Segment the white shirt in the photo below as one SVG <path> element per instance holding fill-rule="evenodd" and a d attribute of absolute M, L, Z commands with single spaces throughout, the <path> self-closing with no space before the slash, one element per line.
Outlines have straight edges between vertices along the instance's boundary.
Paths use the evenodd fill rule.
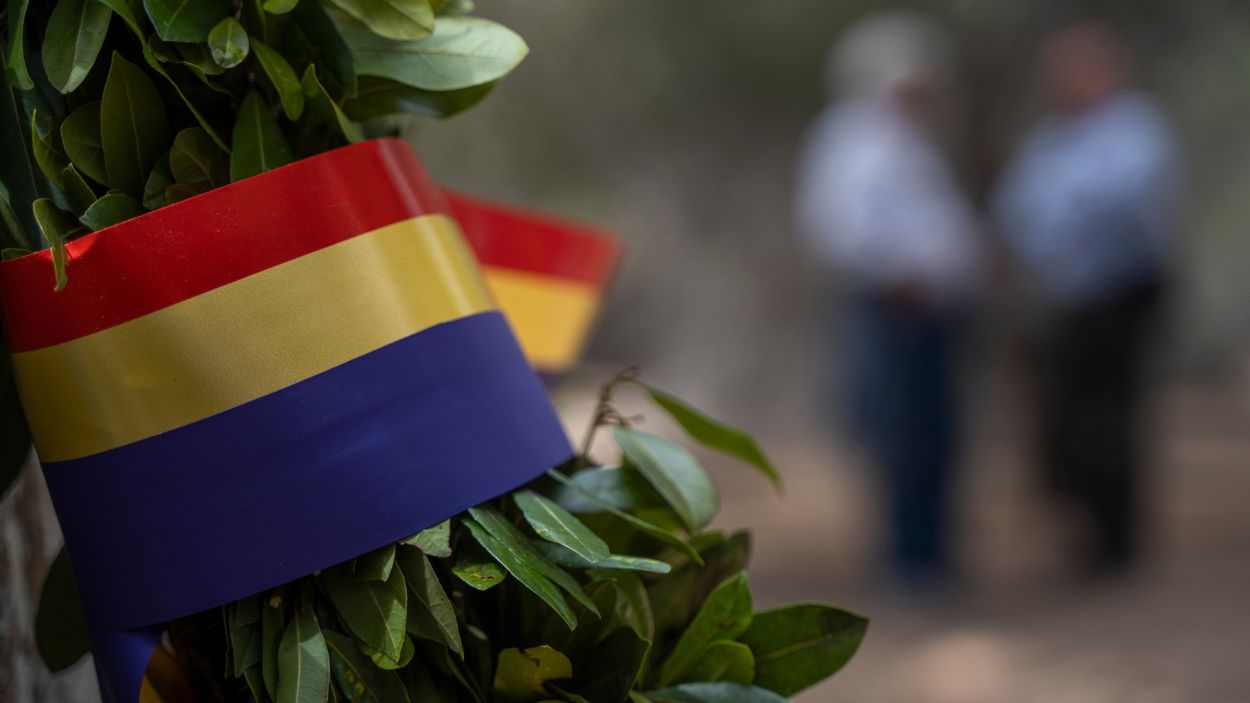
<path fill-rule="evenodd" d="M 1151 280 L 1164 273 L 1171 235 L 1176 226 L 1182 179 L 1178 149 L 1163 114 L 1147 96 L 1125 92 L 1080 115 L 1052 117 L 1033 128 L 1009 168 L 995 197 L 994 210 L 1009 247 L 1030 275 L 1045 301 L 1062 305 L 1094 301 L 1141 282 Z"/>
<path fill-rule="evenodd" d="M 847 272 L 863 285 L 884 287 L 903 284 L 922 287 L 933 300 L 953 303 L 969 295 L 977 285 L 979 262 L 977 219 L 968 198 L 961 192 L 947 163 L 934 144 L 902 114 L 884 99 L 860 99 L 843 103 L 827 110 L 818 120 L 810 135 L 800 175 L 797 215 L 811 253 L 821 265 Z"/>

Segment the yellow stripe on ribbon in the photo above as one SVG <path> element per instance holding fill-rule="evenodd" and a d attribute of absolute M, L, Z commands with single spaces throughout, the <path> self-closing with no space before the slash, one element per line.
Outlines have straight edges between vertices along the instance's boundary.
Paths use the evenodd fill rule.
<path fill-rule="evenodd" d="M 201 420 L 286 387 L 430 327 L 494 308 L 455 222 L 442 215 L 428 215 L 395 223 L 290 261 L 117 326 L 58 345 L 13 355 L 13 363 L 40 458 L 46 462 L 79 458 L 136 441 Z"/>
<path fill-rule="evenodd" d="M 577 361 L 599 305 L 599 292 L 593 284 L 506 268 L 486 266 L 483 273 L 499 307 L 511 324 L 521 346 L 532 365 L 544 372 L 559 372 L 571 367 Z"/>

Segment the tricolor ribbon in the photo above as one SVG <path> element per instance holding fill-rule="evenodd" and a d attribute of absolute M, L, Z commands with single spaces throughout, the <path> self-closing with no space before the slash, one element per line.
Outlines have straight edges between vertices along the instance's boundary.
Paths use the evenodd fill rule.
<path fill-rule="evenodd" d="M 621 255 L 621 246 L 614 238 L 584 226 L 450 192 L 446 194 L 452 212 L 481 263 L 484 279 L 497 303 L 511 323 L 521 345 L 533 365 L 544 375 L 553 376 L 567 371 L 577 361 Z"/>
<path fill-rule="evenodd" d="M 408 147 L 398 140 L 377 140 L 335 150 L 198 196 L 76 240 L 68 246 L 68 287 L 56 293 L 48 251 L 0 264 L 0 309 L 21 397 L 60 522 L 86 616 L 106 701 L 133 703 L 163 623 L 261 591 L 385 545 L 525 483 L 573 453 L 545 392 L 479 277 L 477 266 L 443 200 Z"/>

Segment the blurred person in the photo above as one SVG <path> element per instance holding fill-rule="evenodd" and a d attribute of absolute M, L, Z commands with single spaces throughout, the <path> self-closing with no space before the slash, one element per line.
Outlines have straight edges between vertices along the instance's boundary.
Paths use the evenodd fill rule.
<path fill-rule="evenodd" d="M 835 102 L 819 117 L 809 135 L 800 171 L 797 217 L 813 259 L 821 267 L 825 284 L 836 280 L 843 321 L 840 338 L 851 427 L 886 485 L 892 565 L 906 585 L 936 586 L 948 573 L 952 478 L 958 447 L 960 404 L 956 377 L 964 314 L 975 287 L 978 254 L 976 217 L 939 146 L 935 133 L 950 102 L 951 46 L 942 28 L 922 15 L 890 12 L 865 18 L 847 30 L 831 52 L 827 72 Z"/>
<path fill-rule="evenodd" d="M 1130 61 L 1118 38 L 1104 26 L 1087 23 L 1064 28 L 1045 41 L 1040 58 L 1040 75 L 1052 112 L 1031 130 L 1007 170 L 994 199 L 994 209 L 1008 249 L 1026 274 L 1040 320 L 1036 343 L 1036 365 L 1043 462 L 1051 488 L 1091 526 L 1090 565 L 1100 573 L 1130 566 L 1138 552 L 1142 455 L 1139 440 L 1150 333 L 1159 315 L 1168 273 L 1168 246 L 1177 225 L 1181 164 L 1171 128 L 1158 105 L 1147 95 L 1129 87 Z"/>

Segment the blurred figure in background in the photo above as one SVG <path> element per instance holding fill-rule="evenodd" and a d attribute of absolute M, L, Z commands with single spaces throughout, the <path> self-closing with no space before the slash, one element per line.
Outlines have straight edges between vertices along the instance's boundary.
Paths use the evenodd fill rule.
<path fill-rule="evenodd" d="M 1169 243 L 1177 223 L 1181 168 L 1171 129 L 1152 98 L 1127 87 L 1131 69 L 1125 50 L 1108 28 L 1085 23 L 1059 31 L 1043 45 L 1040 75 L 1053 112 L 1032 130 L 1009 167 L 995 199 L 995 211 L 1008 248 L 1028 276 L 1042 320 L 1037 342 L 1037 367 L 1043 459 L 1052 488 L 1092 525 L 1091 564 L 1097 570 L 1118 570 L 1131 564 L 1138 549 L 1138 520 L 1142 462 L 1139 440 L 1149 334 L 1159 314 L 1167 276 Z"/>
<path fill-rule="evenodd" d="M 841 337 L 852 428 L 884 478 L 887 490 L 893 565 L 906 585 L 925 586 L 941 580 L 947 569 L 952 474 L 957 455 L 960 406 L 956 378 L 964 312 L 975 286 L 977 263 L 976 218 L 933 134 L 950 101 L 951 46 L 944 32 L 926 17 L 894 12 L 866 18 L 850 28 L 833 49 L 828 66 L 830 88 L 838 99 L 817 121 L 809 136 L 800 174 L 797 215 L 811 253 L 827 279 L 839 282 L 838 302 L 846 307 Z"/>

